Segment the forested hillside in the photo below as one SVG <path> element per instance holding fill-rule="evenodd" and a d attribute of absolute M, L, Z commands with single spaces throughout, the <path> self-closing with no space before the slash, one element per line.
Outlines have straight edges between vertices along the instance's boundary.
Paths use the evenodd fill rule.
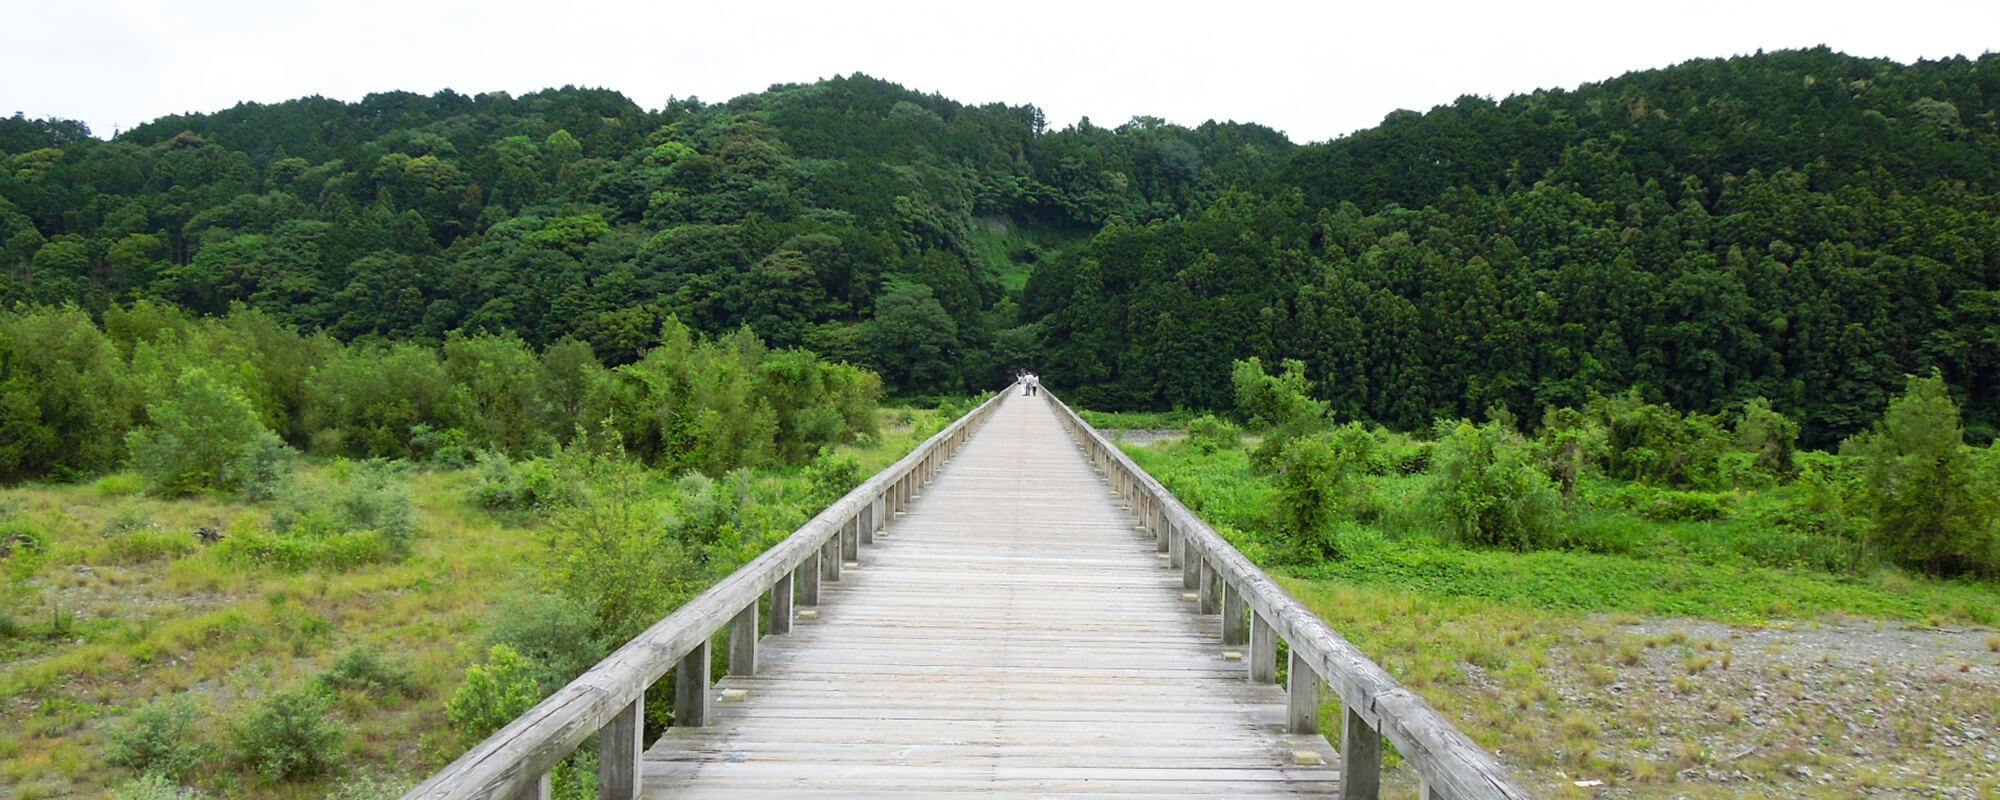
<path fill-rule="evenodd" d="M 442 340 L 451 333 L 512 333 L 539 347 L 573 335 L 614 366 L 654 346 L 668 316 L 711 336 L 747 325 L 774 348 L 801 347 L 877 369 L 890 391 L 906 395 L 989 387 L 1019 366 L 1035 368 L 1079 403 L 1098 408 L 1228 408 L 1233 359 L 1304 360 L 1313 391 L 1339 415 L 1410 429 L 1503 405 L 1528 415 L 1637 387 L 1645 399 L 1710 413 L 1759 395 L 1804 425 L 1804 442 L 1824 447 L 1878 418 L 1907 375 L 1939 370 L 1962 405 L 1972 440 L 1992 439 L 2000 414 L 2000 55 L 1903 65 L 1818 50 L 1692 62 L 1579 87 L 1393 114 L 1377 128 L 1305 148 L 1260 125 L 1209 123 L 1192 130 L 1141 117 L 1111 130 L 1085 123 L 1050 131 L 1034 107 L 968 106 L 859 75 L 773 89 L 716 104 L 677 99 L 653 113 L 610 91 L 564 88 L 524 96 L 385 93 L 351 104 L 316 98 L 159 120 L 103 142 L 65 121 L 0 120 L 0 304 L 73 302 L 94 315 L 143 297 L 217 315 L 239 302 L 299 329 L 347 340 Z"/>

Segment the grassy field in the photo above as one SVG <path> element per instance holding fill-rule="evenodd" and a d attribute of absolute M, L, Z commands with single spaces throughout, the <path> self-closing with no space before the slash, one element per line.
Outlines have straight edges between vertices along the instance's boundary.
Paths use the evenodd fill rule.
<path fill-rule="evenodd" d="M 1657 523 L 1609 501 L 1566 522 L 1617 539 L 1616 551 L 1471 549 L 1436 536 L 1422 497 L 1428 475 L 1387 476 L 1367 487 L 1368 522 L 1345 519 L 1333 524 L 1338 559 L 1305 561 L 1288 556 L 1275 533 L 1279 491 L 1269 477 L 1254 474 L 1243 449 L 1204 452 L 1181 442 L 1160 442 L 1125 450 L 1246 554 L 1271 570 L 1287 589 L 1517 771 L 1537 794 L 1567 797 L 1851 797 L 1861 792 L 1900 796 L 1987 798 L 2000 792 L 1992 735 L 2000 709 L 2000 586 L 1920 577 L 1886 566 L 1845 573 L 1787 563 L 1794 534 L 1758 523 L 1770 506 L 1789 502 L 1782 488 L 1739 498 L 1716 520 Z M 1390 769 L 1390 785 L 1413 792 L 1408 771 Z M 1601 495 L 1631 490 L 1607 484 L 1587 488 Z"/>
<path fill-rule="evenodd" d="M 0 612 L 0 796 L 18 800 L 128 792 L 140 797 L 133 769 L 109 766 L 135 718 L 154 701 L 179 697 L 194 708 L 192 727 L 182 731 L 200 755 L 179 782 L 217 798 L 392 797 L 460 752 L 461 738 L 446 718 L 445 702 L 458 688 L 497 603 L 541 588 L 552 541 L 534 514 L 491 514 L 472 501 L 482 477 L 475 469 L 419 470 L 402 479 L 415 516 L 415 532 L 403 557 L 363 558 L 337 566 L 303 564 L 256 548 L 272 526 L 273 507 L 202 498 L 168 501 L 136 494 L 137 480 L 120 473 L 83 485 L 30 485 L 0 490 L 0 524 L 24 535 L 9 542 Z M 316 777 L 274 779 L 237 751 L 265 699 L 300 686 L 322 686 L 338 731 L 336 764 Z M 774 542 L 808 517 L 809 478 L 796 472 L 757 472 L 750 480 L 764 530 L 744 531 L 745 542 Z M 886 412 L 882 436 L 845 451 L 863 479 L 894 461 L 946 421 L 933 411 Z M 349 466 L 338 463 L 301 466 L 306 479 L 330 480 Z M 650 475 L 642 492 L 673 492 L 672 476 Z M 202 527 L 220 531 L 222 542 L 205 545 L 195 534 Z M 375 680 L 342 680 L 356 665 Z"/>

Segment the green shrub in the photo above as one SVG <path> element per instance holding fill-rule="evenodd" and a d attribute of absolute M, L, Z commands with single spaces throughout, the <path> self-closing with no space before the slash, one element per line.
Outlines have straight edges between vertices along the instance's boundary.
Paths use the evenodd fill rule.
<path fill-rule="evenodd" d="M 635 470 L 623 469 L 597 479 L 598 484 L 574 506 L 561 509 L 548 522 L 550 548 L 543 564 L 551 588 L 588 608 L 598 625 L 592 634 L 601 641 L 624 641 L 651 625 L 706 581 L 704 572 L 681 537 L 712 514 L 690 503 L 688 490 L 681 490 L 681 515 L 673 516 L 657 501 L 638 500 L 649 493 Z M 708 495 L 714 508 L 725 508 L 722 496 L 710 481 Z M 664 518 L 672 535 L 662 535 L 661 524 Z M 731 515 L 736 506 L 725 506 Z"/>
<path fill-rule="evenodd" d="M 1241 444 L 1241 428 L 1211 414 L 1205 414 L 1190 421 L 1187 425 L 1187 444 L 1204 454 L 1212 454 L 1218 450 L 1238 448 Z"/>
<path fill-rule="evenodd" d="M 178 781 L 192 774 L 205 763 L 209 749 L 201 737 L 199 712 L 186 697 L 173 697 L 152 702 L 136 711 L 124 726 L 109 731 L 105 749 L 105 761 L 112 766 L 124 767 Z"/>
<path fill-rule="evenodd" d="M 493 511 L 529 511 L 573 502 L 573 495 L 558 478 L 556 464 L 550 459 L 533 459 L 516 461 L 497 451 L 482 451 L 476 456 L 475 483 L 472 493 L 474 502 L 483 508 Z"/>
<path fill-rule="evenodd" d="M 1718 457 L 1729 447 L 1722 429 L 1720 415 L 1681 414 L 1668 405 L 1647 404 L 1635 390 L 1619 396 L 1594 398 L 1586 411 L 1603 430 L 1601 465 L 1607 475 L 1621 479 L 1679 488 L 1709 488 L 1719 485 Z"/>
<path fill-rule="evenodd" d="M 216 380 L 201 368 L 189 368 L 180 375 L 170 395 L 147 405 L 148 426 L 131 432 L 126 438 L 134 466 L 152 493 L 172 497 L 210 490 L 260 496 L 281 472 L 290 452 L 280 438 L 264 428 L 254 407 L 239 389 Z"/>
<path fill-rule="evenodd" d="M 117 786 L 110 791 L 111 800 L 196 800 L 204 795 L 196 790 L 185 788 L 166 776 L 156 773 L 149 772 Z"/>
<path fill-rule="evenodd" d="M 1308 561 L 1338 556 L 1334 541 L 1326 531 L 1338 511 L 1341 484 L 1348 479 L 1341 468 L 1340 459 L 1331 437 L 1321 435 L 1295 438 L 1284 447 L 1278 460 L 1277 481 L 1284 530 L 1292 559 Z"/>
<path fill-rule="evenodd" d="M 590 610 L 575 600 L 561 595 L 537 592 L 517 596 L 502 604 L 500 611 L 491 618 L 484 638 L 488 648 L 504 646 L 524 659 L 540 693 L 544 695 L 564 685 L 596 664 L 608 651 L 607 644 L 598 639 L 595 632 L 597 623 Z"/>
<path fill-rule="evenodd" d="M 1464 421 L 1440 421 L 1433 462 L 1434 480 L 1430 490 L 1431 503 L 1460 542 L 1482 546 L 1501 546 L 1523 551 L 1554 543 L 1560 498 L 1554 485 L 1541 469 L 1542 461 L 1534 449 L 1517 434 L 1494 423 L 1476 426 Z"/>
<path fill-rule="evenodd" d="M 100 497 L 122 497 L 137 493 L 144 488 L 144 479 L 137 474 L 120 472 L 103 476 L 93 484 L 93 488 Z"/>
<path fill-rule="evenodd" d="M 239 757 L 247 766 L 272 779 L 311 778 L 329 773 L 342 760 L 344 727 L 327 717 L 331 701 L 315 687 L 308 684 L 273 692 L 235 726 L 232 736 Z"/>
<path fill-rule="evenodd" d="M 1766 398 L 1758 397 L 1745 402 L 1733 429 L 1736 450 L 1750 458 L 1749 467 L 1780 480 L 1789 479 L 1795 471 L 1794 458 L 1801 429 L 1800 424 L 1772 409 Z"/>
<path fill-rule="evenodd" d="M 131 424 L 137 398 L 128 371 L 113 343 L 101 333 L 88 314 L 75 306 L 27 308 L 0 313 L 0 484 L 38 478 L 71 479 L 95 475 L 115 467 L 123 455 L 124 437 Z"/>
<path fill-rule="evenodd" d="M 446 704 L 446 715 L 458 732 L 462 742 L 468 746 L 478 743 L 530 709 L 545 696 L 538 686 L 533 663 L 505 645 L 495 645 L 489 652 L 487 661 L 467 668 L 465 680 Z"/>
<path fill-rule="evenodd" d="M 399 660 L 387 660 L 370 647 L 354 646 L 342 652 L 318 679 L 322 686 L 334 691 L 356 691 L 381 696 L 412 696 L 418 691 L 411 669 Z"/>
<path fill-rule="evenodd" d="M 407 792 L 412 786 L 388 776 L 371 771 L 363 771 L 345 779 L 331 794 L 327 795 L 327 800 L 395 800 Z"/>
<path fill-rule="evenodd" d="M 1883 419 L 1870 430 L 1843 443 L 1842 452 L 1860 456 L 1864 465 L 1862 486 L 1864 502 L 1873 520 L 1874 539 L 1885 554 L 1901 563 L 1935 573 L 1977 572 L 1988 576 L 2000 574 L 2000 535 L 1995 525 L 2000 499 L 1992 482 L 1963 441 L 1959 410 L 1940 375 L 1935 372 L 1927 378 L 1910 377 L 1905 392 L 1891 401 Z"/>
<path fill-rule="evenodd" d="M 415 533 L 413 503 L 404 468 L 389 462 L 370 461 L 357 464 L 339 461 L 324 480 L 297 478 L 289 482 L 271 510 L 272 529 L 282 535 L 310 538 L 320 538 L 373 531 L 397 547 L 405 546 Z"/>
<path fill-rule="evenodd" d="M 824 448 L 820 454 L 804 471 L 809 493 L 806 505 L 808 510 L 815 513 L 831 505 L 861 484 L 863 478 L 858 461 L 853 456 L 837 455 Z"/>

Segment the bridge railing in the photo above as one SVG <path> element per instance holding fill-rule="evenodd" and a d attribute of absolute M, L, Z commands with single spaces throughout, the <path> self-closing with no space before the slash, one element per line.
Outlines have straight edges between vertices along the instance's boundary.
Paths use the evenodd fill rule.
<path fill-rule="evenodd" d="M 593 734 L 600 734 L 599 798 L 633 800 L 640 793 L 644 703 L 647 691 L 669 671 L 673 671 L 674 726 L 706 725 L 712 696 L 710 640 L 727 625 L 730 674 L 752 674 L 756 671 L 759 601 L 769 595 L 769 634 L 789 633 L 795 605 L 817 606 L 821 581 L 840 581 L 842 561 L 859 561 L 861 544 L 872 543 L 873 533 L 907 505 L 920 487 L 929 483 L 1008 393 L 1002 391 L 924 442 L 911 453 L 832 504 L 784 540 L 688 602 L 404 795 L 404 800 L 546 800 L 551 794 L 551 770 Z"/>
<path fill-rule="evenodd" d="M 1294 733 L 1317 733 L 1320 686 L 1329 687 L 1343 705 L 1341 784 L 1343 800 L 1379 797 L 1380 743 L 1386 738 L 1420 777 L 1420 800 L 1509 800 L 1532 797 L 1492 755 L 1474 743 L 1429 704 L 1403 686 L 1278 585 L 1052 393 L 1043 393 L 1088 455 L 1155 538 L 1160 552 L 1169 553 L 1169 564 L 1181 569 L 1184 588 L 1195 590 L 1200 614 L 1221 614 L 1220 637 L 1223 643 L 1247 645 L 1247 678 L 1254 682 L 1276 683 L 1276 642 L 1288 643 L 1288 729 Z"/>

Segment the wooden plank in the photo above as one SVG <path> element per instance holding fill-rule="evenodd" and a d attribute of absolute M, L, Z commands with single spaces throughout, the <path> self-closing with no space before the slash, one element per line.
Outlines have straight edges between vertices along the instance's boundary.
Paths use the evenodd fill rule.
<path fill-rule="evenodd" d="M 1005 405 L 949 459 L 938 458 L 895 490 L 913 489 L 891 536 L 870 545 L 868 567 L 822 585 L 818 619 L 763 643 L 756 676 L 725 676 L 716 688 L 742 695 L 715 705 L 705 728 L 671 729 L 647 752 L 645 796 L 815 796 L 980 793 L 1091 795 L 1109 792 L 1153 796 L 1320 796 L 1338 791 L 1337 753 L 1323 737 L 1286 735 L 1287 694 L 1276 685 L 1246 683 L 1242 666 L 1217 648 L 1215 618 L 1199 618 L 1197 604 L 1181 600 L 1181 580 L 1154 555 L 1170 542 L 1163 502 L 1132 494 L 1130 511 L 1094 478 L 1088 458 L 1064 445 L 1064 431 L 1046 405 Z M 1297 751 L 1313 752 L 1321 766 L 1298 766 Z M 1161 526 L 1151 538 L 1134 529 L 1148 522 Z"/>
<path fill-rule="evenodd" d="M 644 695 L 617 713 L 601 731 L 598 790 L 600 800 L 637 800 L 640 791 L 641 761 L 644 749 L 643 736 Z"/>

